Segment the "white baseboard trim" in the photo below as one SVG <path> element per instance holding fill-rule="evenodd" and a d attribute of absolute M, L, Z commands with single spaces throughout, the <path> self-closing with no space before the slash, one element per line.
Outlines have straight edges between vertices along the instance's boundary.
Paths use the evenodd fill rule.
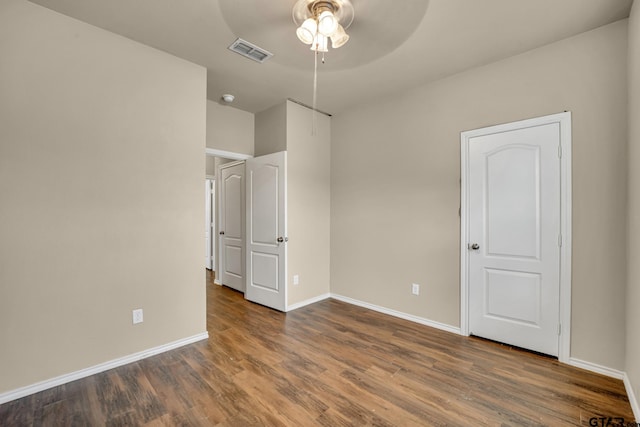
<path fill-rule="evenodd" d="M 640 406 L 628 376 L 626 372 L 606 367 L 593 363 L 574 358 L 570 358 L 568 362 L 569 365 L 573 366 L 597 373 L 614 378 L 622 380 L 636 421 L 640 421 Z"/>
<path fill-rule="evenodd" d="M 214 284 L 221 286 L 223 284 L 219 281 L 220 280 L 216 278 L 215 280 L 214 278 Z"/>
<path fill-rule="evenodd" d="M 607 376 L 618 379 L 623 380 L 625 375 L 625 372 L 610 368 L 590 362 L 575 358 L 569 358 L 567 364 L 576 367 Z"/>
<path fill-rule="evenodd" d="M 331 298 L 347 303 L 365 308 L 385 314 L 431 327 L 459 335 L 461 335 L 461 331 L 460 328 L 438 322 L 428 319 L 383 307 L 336 294 L 332 293 Z"/>
<path fill-rule="evenodd" d="M 627 394 L 634 416 L 636 422 L 640 422 L 640 404 L 635 393 L 630 380 L 626 372 L 625 371 L 623 380 Z"/>
<path fill-rule="evenodd" d="M 208 332 L 199 334 L 129 355 L 70 373 L 0 394 L 0 404 L 6 403 L 11 401 L 70 382 L 137 361 L 193 343 L 202 340 L 208 339 Z"/>
<path fill-rule="evenodd" d="M 313 298 L 302 301 L 291 305 L 287 305 L 286 311 L 289 312 L 303 307 L 323 300 L 327 299 L 331 297 L 331 293 L 326 293 Z"/>

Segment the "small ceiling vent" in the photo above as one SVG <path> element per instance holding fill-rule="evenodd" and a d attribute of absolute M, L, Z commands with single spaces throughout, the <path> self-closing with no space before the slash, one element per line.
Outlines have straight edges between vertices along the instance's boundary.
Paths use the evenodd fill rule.
<path fill-rule="evenodd" d="M 259 47 L 240 38 L 237 38 L 228 48 L 228 49 L 241 55 L 257 62 L 262 63 L 273 56 L 273 54 Z"/>

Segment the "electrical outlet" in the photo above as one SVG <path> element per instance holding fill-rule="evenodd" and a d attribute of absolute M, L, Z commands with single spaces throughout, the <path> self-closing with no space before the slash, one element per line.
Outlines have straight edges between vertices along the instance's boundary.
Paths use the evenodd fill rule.
<path fill-rule="evenodd" d="M 419 295 L 420 290 L 420 286 L 421 285 L 413 283 L 415 284 L 412 284 L 412 294 L 415 295 Z"/>
<path fill-rule="evenodd" d="M 132 313 L 133 320 L 133 324 L 143 323 L 143 309 L 134 309 Z"/>
<path fill-rule="evenodd" d="M 298 285 L 299 283 L 299 275 L 294 275 L 293 278 L 293 285 Z"/>

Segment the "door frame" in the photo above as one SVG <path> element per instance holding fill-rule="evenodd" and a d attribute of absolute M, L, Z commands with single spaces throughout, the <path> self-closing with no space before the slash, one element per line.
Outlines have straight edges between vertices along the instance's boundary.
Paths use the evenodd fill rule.
<path fill-rule="evenodd" d="M 220 157 L 233 160 L 244 160 L 255 157 L 252 155 L 222 150 L 207 147 L 205 150 L 205 155 L 215 157 Z"/>
<path fill-rule="evenodd" d="M 560 313 L 559 348 L 558 361 L 569 364 L 570 355 L 571 331 L 571 249 L 572 245 L 571 226 L 572 210 L 571 177 L 571 112 L 565 112 L 461 132 L 461 183 L 460 216 L 460 330 L 462 335 L 469 336 L 469 300 L 468 296 L 469 288 L 469 252 L 467 248 L 469 229 L 469 151 L 470 139 L 478 136 L 504 132 L 529 127 L 558 123 L 560 127 L 560 146 L 559 150 L 560 170 L 560 224 L 561 236 L 560 259 Z"/>
<path fill-rule="evenodd" d="M 220 242 L 218 236 L 218 226 L 219 208 L 220 202 L 219 198 L 220 192 L 218 187 L 219 183 L 218 174 L 216 169 L 214 177 L 216 186 L 215 191 L 216 217 L 214 231 L 214 237 L 215 257 L 214 262 L 217 268 L 220 264 L 219 260 L 220 248 Z M 243 153 L 241 153 L 228 151 L 207 147 L 205 149 L 205 156 L 218 157 L 239 161 L 240 160 L 246 160 L 255 156 Z M 222 285 L 222 284 L 217 276 L 214 280 L 214 284 L 218 285 Z"/>

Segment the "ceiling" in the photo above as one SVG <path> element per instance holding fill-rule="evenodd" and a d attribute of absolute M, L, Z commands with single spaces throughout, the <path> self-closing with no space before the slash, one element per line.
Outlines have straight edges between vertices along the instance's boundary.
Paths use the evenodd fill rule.
<path fill-rule="evenodd" d="M 356 17 L 348 30 L 351 40 L 339 50 L 328 50 L 325 64 L 318 64 L 318 109 L 334 114 L 361 103 L 395 93 L 478 66 L 493 62 L 628 17 L 633 0 L 352 0 Z M 261 111 L 289 98 L 311 105 L 314 59 L 311 51 L 297 39 L 291 13 L 294 0 L 32 0 L 32 2 L 175 55 L 206 67 L 208 79 L 207 98 L 218 103 L 223 93 L 235 94 L 234 107 L 253 113 Z M 226 49 L 238 36 L 274 54 L 272 58 L 261 65 Z"/>

